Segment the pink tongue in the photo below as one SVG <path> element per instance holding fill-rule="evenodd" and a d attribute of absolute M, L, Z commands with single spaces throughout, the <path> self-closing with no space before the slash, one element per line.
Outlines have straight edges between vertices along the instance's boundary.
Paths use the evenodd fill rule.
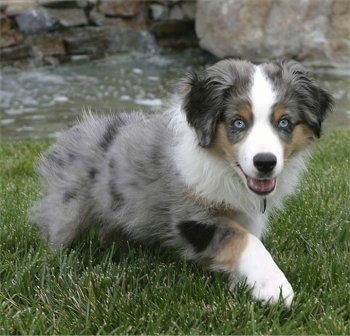
<path fill-rule="evenodd" d="M 270 192 L 275 188 L 276 180 L 277 179 L 256 179 L 249 177 L 247 177 L 247 183 L 250 188 L 251 189 L 256 192 L 259 193 L 266 193 Z"/>

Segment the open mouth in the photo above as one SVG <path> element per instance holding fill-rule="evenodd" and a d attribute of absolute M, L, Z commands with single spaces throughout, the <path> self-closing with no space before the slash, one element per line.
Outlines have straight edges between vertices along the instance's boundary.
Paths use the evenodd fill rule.
<path fill-rule="evenodd" d="M 244 175 L 246 179 L 248 188 L 255 193 L 259 195 L 266 195 L 274 191 L 274 190 L 276 186 L 276 182 L 277 178 L 266 179 L 262 178 L 254 178 L 249 176 L 245 174 L 242 168 L 238 163 L 237 165 L 241 171 Z"/>
<path fill-rule="evenodd" d="M 247 184 L 250 190 L 251 190 L 257 194 L 262 195 L 266 195 L 270 193 L 275 189 L 276 183 L 276 178 L 270 179 L 257 179 L 247 176 L 246 175 Z"/>

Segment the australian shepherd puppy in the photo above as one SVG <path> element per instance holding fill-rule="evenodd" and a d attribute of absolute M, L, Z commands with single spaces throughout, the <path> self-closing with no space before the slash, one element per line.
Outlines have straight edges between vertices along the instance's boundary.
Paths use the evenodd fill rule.
<path fill-rule="evenodd" d="M 301 65 L 294 61 L 281 61 L 255 65 L 247 61 L 227 59 L 219 62 L 201 73 L 188 75 L 182 82 L 180 93 L 173 97 L 164 112 L 151 114 L 119 114 L 97 117 L 88 112 L 79 123 L 62 135 L 44 155 L 38 169 L 43 181 L 44 197 L 32 210 L 32 218 L 39 226 L 52 249 L 69 246 L 78 235 L 92 227 L 99 229 L 101 242 L 105 242 L 120 234 L 136 240 L 151 243 L 155 242 L 177 249 L 183 257 L 205 263 L 212 269 L 228 272 L 231 286 L 244 279 L 251 290 L 253 298 L 274 304 L 281 298 L 288 307 L 293 299 L 292 287 L 260 240 L 265 230 L 268 216 L 274 209 L 281 208 L 284 198 L 294 192 L 300 174 L 304 171 L 311 141 L 320 136 L 321 124 L 332 105 L 332 97 L 317 85 Z"/>

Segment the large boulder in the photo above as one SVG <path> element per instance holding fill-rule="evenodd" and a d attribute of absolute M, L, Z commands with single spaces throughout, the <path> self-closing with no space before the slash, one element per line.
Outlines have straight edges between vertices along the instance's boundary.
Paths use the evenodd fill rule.
<path fill-rule="evenodd" d="M 33 34 L 40 33 L 44 31 L 51 30 L 55 27 L 56 21 L 50 14 L 47 10 L 40 8 L 36 9 L 28 9 L 22 12 L 14 18 L 20 31 L 26 34 Z"/>
<path fill-rule="evenodd" d="M 350 1 L 346 0 L 220 0 L 214 1 L 198 0 L 196 18 L 196 30 L 199 40 L 200 46 L 219 57 L 231 56 L 248 58 L 257 61 L 280 57 L 293 57 L 311 65 L 328 66 L 347 66 L 350 54 Z"/>

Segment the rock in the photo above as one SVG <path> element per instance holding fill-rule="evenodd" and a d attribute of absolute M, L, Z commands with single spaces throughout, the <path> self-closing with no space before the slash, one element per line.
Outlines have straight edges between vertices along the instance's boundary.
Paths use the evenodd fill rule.
<path fill-rule="evenodd" d="M 65 33 L 64 40 L 67 54 L 72 55 L 87 55 L 91 58 L 96 58 L 101 57 L 106 54 L 111 54 L 137 51 L 145 53 L 152 53 L 156 50 L 157 46 L 154 36 L 146 31 L 133 29 L 124 27 L 105 26 L 103 27 L 94 27 L 71 29 L 69 32 Z"/>
<path fill-rule="evenodd" d="M 329 35 L 330 46 L 332 51 L 332 55 L 335 61 L 341 62 L 343 64 L 348 67 L 349 66 L 350 52 L 350 24 L 349 26 L 350 18 L 350 1 L 335 1 L 332 5 L 331 27 Z"/>
<path fill-rule="evenodd" d="M 91 59 L 89 55 L 74 55 L 70 57 L 70 60 L 75 63 L 84 63 L 90 60 Z"/>
<path fill-rule="evenodd" d="M 188 21 L 169 20 L 156 22 L 151 26 L 151 32 L 156 36 L 157 42 L 161 48 L 165 48 L 172 49 L 176 49 L 180 50 L 191 47 L 198 47 L 198 40 L 195 33 L 194 25 L 194 21 Z"/>
<path fill-rule="evenodd" d="M 87 0 L 88 4 L 88 6 L 97 6 L 97 4 L 98 4 L 100 0 Z"/>
<path fill-rule="evenodd" d="M 239 0 L 235 1 L 217 0 L 215 2 L 198 0 L 197 4 L 196 25 L 196 31 L 199 38 L 200 46 L 219 57 L 229 56 L 238 56 L 251 58 L 260 56 L 262 52 L 262 39 L 264 34 L 263 29 L 266 18 L 270 10 L 273 0 L 259 1 L 261 0 Z"/>
<path fill-rule="evenodd" d="M 65 55 L 66 51 L 65 50 L 64 41 L 62 37 L 63 36 L 51 34 L 39 34 L 41 35 L 30 36 L 27 41 L 37 53 L 39 53 L 44 56 L 50 56 Z"/>
<path fill-rule="evenodd" d="M 170 36 L 157 40 L 159 47 L 166 49 L 177 50 L 184 50 L 188 48 L 198 48 L 198 40 L 194 32 L 194 31 L 191 33 L 186 35 L 174 36 Z"/>
<path fill-rule="evenodd" d="M 196 10 L 196 1 L 187 0 L 180 4 L 183 15 L 184 20 L 194 21 L 195 20 Z"/>
<path fill-rule="evenodd" d="M 129 28 L 109 27 L 109 31 L 106 38 L 107 44 L 107 53 L 112 54 L 124 52 L 131 52 L 136 51 L 151 54 L 155 52 L 157 48 L 157 44 L 154 36 L 147 31 L 141 30 L 136 30 Z"/>
<path fill-rule="evenodd" d="M 16 29 L 14 29 L 15 23 L 14 25 L 13 19 L 11 19 L 2 12 L 0 10 L 0 48 L 2 48 L 12 46 L 20 43 L 23 39 L 23 35 Z"/>
<path fill-rule="evenodd" d="M 0 48 L 2 48 L 12 46 L 20 43 L 21 41 L 22 43 L 23 38 L 22 34 L 18 31 L 13 29 L 12 30 L 8 30 L 0 33 Z"/>
<path fill-rule="evenodd" d="M 129 28 L 137 30 L 148 29 L 149 27 L 145 21 L 133 20 L 129 20 L 124 18 L 112 17 L 106 17 L 105 24 L 109 26 L 124 28 Z"/>
<path fill-rule="evenodd" d="M 111 16 L 130 17 L 135 16 L 141 12 L 142 5 L 141 1 L 135 0 L 112 0 L 114 1 L 106 0 L 101 0 L 100 4 L 99 5 L 99 11 L 105 15 L 107 16 Z"/>
<path fill-rule="evenodd" d="M 27 58 L 31 56 L 31 48 L 29 45 L 25 44 L 21 44 L 13 46 L 12 46 L 5 48 L 1 48 L 0 51 L 0 55 L 1 61 L 5 61 L 23 59 Z"/>
<path fill-rule="evenodd" d="M 185 34 L 189 32 L 194 30 L 194 27 L 192 22 L 185 21 L 171 20 L 166 20 L 168 21 L 164 21 L 156 22 L 152 24 L 150 29 L 153 34 L 157 37 L 161 37 L 173 35 L 178 35 Z"/>
<path fill-rule="evenodd" d="M 284 0 L 219 0 L 213 1 L 197 0 L 196 31 L 200 41 L 200 46 L 219 57 L 231 56 L 248 58 L 257 61 L 280 57 L 289 57 L 298 59 L 310 64 L 325 65 L 336 64 L 345 66 L 349 59 L 350 53 L 350 1 L 334 0 L 296 0 L 292 1 Z"/>
<path fill-rule="evenodd" d="M 88 24 L 88 20 L 83 9 L 75 8 L 71 8 L 73 9 L 48 9 L 49 12 L 52 17 L 58 22 L 60 26 L 64 27 L 68 27 L 83 26 Z"/>
<path fill-rule="evenodd" d="M 42 61 L 43 65 L 46 66 L 58 66 L 60 63 L 59 59 L 57 57 L 49 56 L 44 56 L 43 60 Z"/>
<path fill-rule="evenodd" d="M 11 0 L 2 0 L 1 3 L 2 6 L 6 7 L 6 14 L 9 16 L 13 16 L 17 15 L 26 10 L 33 9 L 37 8 L 36 0 L 17 1 Z"/>
<path fill-rule="evenodd" d="M 169 10 L 167 6 L 160 4 L 155 3 L 149 5 L 149 8 L 151 12 L 151 18 L 156 21 L 163 20 L 165 20 L 169 18 Z"/>
<path fill-rule="evenodd" d="M 283 56 L 292 57 L 296 57 L 300 53 L 301 41 L 301 35 L 305 29 L 306 22 L 302 23 L 301 20 L 305 15 L 307 8 L 307 2 L 302 2 L 302 0 L 295 0 L 292 2 L 288 2 L 284 1 L 273 3 L 270 6 L 263 9 L 265 22 L 261 22 L 262 27 L 257 28 L 261 31 L 260 49 L 262 54 L 266 55 L 270 54 L 270 57 L 279 57 Z M 268 14 L 265 13 L 269 10 Z"/>
<path fill-rule="evenodd" d="M 95 26 L 101 26 L 105 25 L 106 21 L 106 19 L 104 15 L 96 11 L 98 10 L 94 9 L 90 11 L 88 15 L 88 19 L 89 23 Z"/>
<path fill-rule="evenodd" d="M 184 18 L 184 16 L 181 9 L 179 5 L 174 5 L 176 6 L 171 7 L 169 17 L 170 20 L 183 20 Z"/>
<path fill-rule="evenodd" d="M 21 32 L 28 34 L 33 34 L 52 29 L 55 26 L 56 22 L 47 10 L 39 8 L 37 9 L 30 9 L 26 10 L 17 16 L 15 18 L 17 24 Z"/>
<path fill-rule="evenodd" d="M 41 6 L 52 8 L 77 8 L 79 3 L 85 7 L 87 4 L 87 2 L 85 1 L 71 0 L 63 0 L 65 1 L 59 0 L 37 0 L 37 3 Z"/>
<path fill-rule="evenodd" d="M 74 55 L 90 55 L 94 58 L 102 57 L 105 53 L 107 46 L 106 42 L 106 38 L 107 32 L 105 28 L 101 27 L 88 27 L 82 28 L 71 29 L 65 33 L 64 38 L 66 49 L 67 54 Z"/>
<path fill-rule="evenodd" d="M 13 23 L 12 25 L 12 20 L 3 13 L 0 12 L 0 33 L 5 33 L 3 32 L 10 31 L 12 29 Z"/>

